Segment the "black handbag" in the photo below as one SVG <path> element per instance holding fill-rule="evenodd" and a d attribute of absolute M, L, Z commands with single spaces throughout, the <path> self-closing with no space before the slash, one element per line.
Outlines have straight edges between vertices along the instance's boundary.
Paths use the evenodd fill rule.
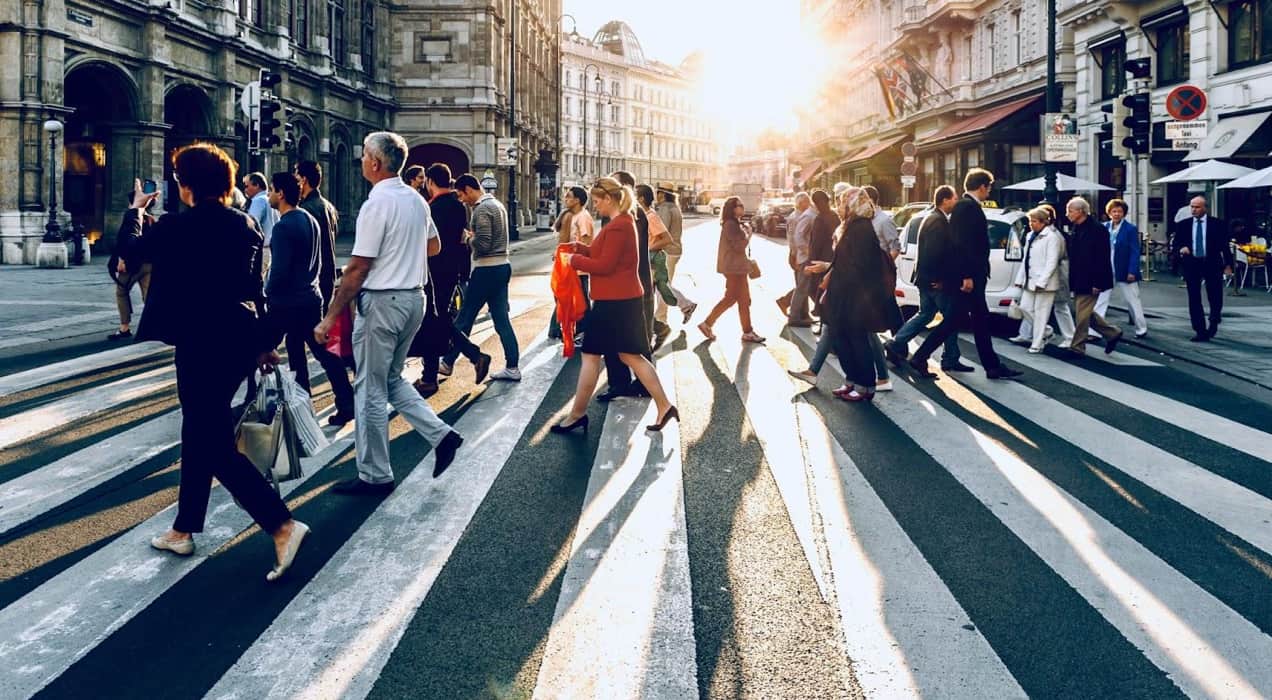
<path fill-rule="evenodd" d="M 408 351 L 409 357 L 439 357 L 446 354 L 450 349 L 452 318 L 447 314 L 439 314 L 432 285 L 425 287 L 425 303 L 424 316 Z"/>

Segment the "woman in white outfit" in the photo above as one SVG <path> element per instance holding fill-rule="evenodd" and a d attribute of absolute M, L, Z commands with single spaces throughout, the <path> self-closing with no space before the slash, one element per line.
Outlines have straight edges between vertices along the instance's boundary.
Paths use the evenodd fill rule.
<path fill-rule="evenodd" d="M 1031 328 L 1032 335 L 1029 353 L 1040 353 L 1045 343 L 1045 335 L 1057 292 L 1060 287 L 1060 264 L 1064 254 L 1065 246 L 1063 237 L 1052 225 L 1051 214 L 1046 208 L 1038 207 L 1028 213 L 1031 232 L 1027 238 L 1024 262 L 1018 267 L 1015 284 L 1023 290 L 1019 305 Z"/>

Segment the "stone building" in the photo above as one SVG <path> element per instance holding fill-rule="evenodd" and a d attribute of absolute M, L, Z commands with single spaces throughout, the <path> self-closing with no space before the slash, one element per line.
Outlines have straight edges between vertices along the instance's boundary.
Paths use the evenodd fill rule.
<path fill-rule="evenodd" d="M 640 181 L 673 186 L 688 202 L 696 193 L 718 183 L 721 157 L 713 125 L 706 119 L 698 97 L 699 57 L 692 55 L 676 68 L 647 57 L 632 29 L 624 23 L 615 21 L 602 26 L 590 40 L 573 32 L 563 37 L 562 101 L 563 185 L 585 184 L 616 169 L 627 169 Z"/>
<path fill-rule="evenodd" d="M 556 131 L 561 0 L 456 0 L 446 3 L 414 0 L 391 3 L 392 73 L 397 108 L 394 125 L 412 147 L 408 163 L 446 162 L 456 174 L 471 170 L 480 177 L 488 170 L 498 176 L 500 199 L 507 199 L 507 168 L 499 167 L 496 151 L 499 138 L 516 138 L 519 213 L 522 224 L 530 223 L 535 210 L 554 197 Z M 516 77 L 515 120 L 510 111 L 510 77 Z M 515 16 L 516 76 L 510 76 L 514 17 Z"/>
<path fill-rule="evenodd" d="M 838 42 L 827 62 L 863 79 L 829 84 L 801 121 L 798 179 L 822 185 L 840 181 L 878 185 L 889 205 L 899 202 L 900 143 L 914 143 L 917 181 L 909 199 L 926 201 L 937 184 L 959 184 L 968 167 L 987 167 L 997 175 L 996 201 L 1022 206 L 1038 200 L 1040 193 L 1008 191 L 1005 186 L 1043 175 L 1040 120 L 1045 108 L 1046 0 L 993 0 L 971 3 L 940 0 L 803 0 L 801 9 L 804 25 L 827 36 L 866 37 L 862 42 Z M 1224 209 L 1255 227 L 1272 227 L 1272 214 L 1266 190 L 1217 190 L 1214 183 L 1151 184 L 1154 180 L 1207 158 L 1219 158 L 1258 169 L 1272 164 L 1272 6 L 1260 1 L 1157 0 L 1131 3 L 1112 0 L 1059 0 L 1057 11 L 1057 77 L 1061 112 L 1074 117 L 1079 137 L 1078 162 L 1057 164 L 1058 171 L 1112 187 L 1108 192 L 1086 193 L 1098 207 L 1115 195 L 1131 202 L 1131 216 L 1153 239 L 1164 240 L 1174 214 L 1195 190 L 1207 191 L 1222 217 Z M 1122 96 L 1137 89 L 1150 92 L 1152 107 L 1152 154 L 1126 160 L 1113 155 L 1110 110 Z M 1198 121 L 1207 123 L 1208 135 L 1195 150 L 1184 150 L 1166 138 L 1166 98 L 1172 89 L 1185 84 L 1203 89 L 1209 105 Z M 1151 65 L 1149 77 L 1134 84 L 1125 69 L 1127 61 L 1147 58 Z"/>
<path fill-rule="evenodd" d="M 353 0 L 13 0 L 0 3 L 0 61 L 12 67 L 0 80 L 0 262 L 33 264 L 48 213 L 50 144 L 40 125 L 50 118 L 65 122 L 53 169 L 60 207 L 103 249 L 109 249 L 134 178 L 155 179 L 164 189 L 161 207 L 177 206 L 168 154 L 195 139 L 215 142 L 234 154 L 242 171 L 287 169 L 298 159 L 318 159 L 326 172 L 325 192 L 343 214 L 343 230 L 350 231 L 367 188 L 357 162 L 365 134 L 388 127 L 404 134 L 411 147 L 411 163 L 447 162 L 458 172 L 494 169 L 496 138 L 515 135 L 520 144 L 518 172 L 523 215 L 533 211 L 542 180 L 551 192 L 554 162 L 560 0 L 517 0 L 517 93 L 515 126 L 508 109 L 513 0 L 452 2 Z M 247 122 L 239 105 L 243 89 L 264 67 L 284 76 L 276 91 L 288 109 L 295 138 L 291 150 L 257 157 L 247 152 Z M 507 196 L 506 170 L 500 179 L 501 196 Z"/>
<path fill-rule="evenodd" d="M 177 205 L 168 153 L 196 139 L 214 141 L 234 154 L 242 171 L 284 169 L 297 159 L 317 159 L 326 171 L 325 191 L 344 213 L 354 212 L 366 189 L 356 162 L 364 134 L 389 124 L 394 110 L 390 70 L 389 11 L 384 0 L 171 0 L 161 3 L 138 0 L 17 0 L 0 4 L 0 62 L 13 67 L 0 81 L 0 182 L 0 255 L 5 263 L 32 263 L 48 207 L 49 144 L 40 124 L 51 118 L 66 122 L 53 175 L 58 179 L 59 205 L 101 245 L 109 247 L 134 178 L 155 179 L 164 187 L 161 207 Z M 247 124 L 239 105 L 242 88 L 265 67 L 284 75 L 278 91 L 285 105 L 294 110 L 295 147 L 291 153 L 250 156 L 246 147 Z"/>

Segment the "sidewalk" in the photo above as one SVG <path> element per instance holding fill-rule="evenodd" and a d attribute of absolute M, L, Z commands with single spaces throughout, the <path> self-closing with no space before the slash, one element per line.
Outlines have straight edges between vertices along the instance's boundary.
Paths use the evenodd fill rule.
<path fill-rule="evenodd" d="M 0 359 L 91 344 L 111 347 L 129 342 L 107 343 L 106 336 L 117 329 L 119 319 L 114 297 L 115 284 L 107 273 L 108 255 L 94 256 L 90 264 L 62 269 L 40 269 L 33 266 L 0 266 L 0 297 L 6 300 L 0 308 Z M 527 246 L 541 246 L 544 239 L 556 240 L 553 232 L 537 232 L 534 227 L 521 227 L 519 240 L 510 244 L 510 252 L 514 253 Z M 346 264 L 353 245 L 353 236 L 344 236 L 336 241 L 337 264 Z M 134 286 L 132 293 L 134 306 L 133 327 L 135 332 L 142 308 L 140 290 Z"/>
<path fill-rule="evenodd" d="M 1232 296 L 1230 290 L 1225 292 L 1222 322 L 1217 336 L 1208 343 L 1195 343 L 1188 341 L 1194 334 L 1189 315 L 1186 289 L 1182 287 L 1182 279 L 1166 273 L 1154 273 L 1154 281 L 1140 283 L 1140 289 L 1149 327 L 1149 335 L 1143 339 L 1131 339 L 1132 325 L 1127 321 L 1125 301 L 1115 290 L 1110 307 L 1109 321 L 1126 329 L 1126 342 L 1272 389 L 1272 296 L 1262 288 L 1246 289 L 1243 296 Z"/>

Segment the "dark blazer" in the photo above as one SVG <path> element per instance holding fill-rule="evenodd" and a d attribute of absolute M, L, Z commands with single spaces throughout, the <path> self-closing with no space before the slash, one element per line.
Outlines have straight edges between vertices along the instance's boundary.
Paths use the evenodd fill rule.
<path fill-rule="evenodd" d="M 1135 225 L 1124 219 L 1118 230 L 1116 241 L 1113 247 L 1113 279 L 1114 283 L 1126 282 L 1129 275 L 1134 275 L 1136 282 L 1141 281 L 1140 266 L 1141 245 L 1140 240 L 1140 233 Z M 1107 231 L 1112 231 L 1112 223 L 1107 221 L 1104 225 Z"/>
<path fill-rule="evenodd" d="M 467 272 L 471 264 L 471 251 L 463 240 L 463 234 L 468 225 L 468 213 L 464 204 L 460 201 L 457 193 L 451 192 L 435 197 L 430 203 L 430 214 L 438 229 L 441 249 L 438 255 L 429 258 L 430 272 L 441 277 L 452 275 L 461 275 Z"/>
<path fill-rule="evenodd" d="M 885 263 L 870 219 L 850 219 L 842 228 L 835 250 L 827 293 L 828 305 L 826 312 L 830 326 L 837 337 L 871 331 L 895 330 L 901 326 L 900 311 L 895 301 L 894 290 L 887 285 L 885 278 Z"/>
<path fill-rule="evenodd" d="M 268 339 L 261 327 L 258 315 L 263 309 L 262 245 L 263 236 L 257 223 L 246 213 L 214 202 L 206 202 L 177 213 L 169 213 L 158 219 L 141 240 L 141 257 L 152 264 L 151 285 L 137 335 L 138 341 L 157 340 L 179 347 L 212 348 L 258 352 L 268 349 Z M 124 226 L 139 227 L 138 209 L 129 209 L 124 216 Z"/>
<path fill-rule="evenodd" d="M 739 274 L 745 275 L 749 273 L 749 264 L 746 251 L 750 238 L 736 219 L 729 219 L 722 222 L 717 255 L 717 272 L 724 275 Z"/>
<path fill-rule="evenodd" d="M 1218 272 L 1233 265 L 1233 257 L 1229 245 L 1229 235 L 1226 223 L 1207 214 L 1206 225 L 1206 259 L 1202 262 L 1196 257 L 1193 242 L 1194 217 L 1190 217 L 1174 225 L 1172 247 L 1173 251 L 1181 261 L 1185 276 Z M 1187 256 L 1180 255 L 1180 249 L 1188 247 L 1191 254 Z"/>
<path fill-rule="evenodd" d="M 983 287 L 990 273 L 989 258 L 988 223 L 981 203 L 969 194 L 965 194 L 954 207 L 949 219 L 950 229 L 962 259 L 960 275 L 960 279 L 971 278 L 977 287 Z"/>
<path fill-rule="evenodd" d="M 317 190 L 313 190 L 307 198 L 300 200 L 299 207 L 309 213 L 317 222 L 319 229 L 319 286 L 324 312 L 333 295 L 336 266 L 334 250 L 336 235 L 338 231 L 338 214 L 334 206 Z"/>
<path fill-rule="evenodd" d="M 650 261 L 649 232 L 649 223 L 647 215 L 641 208 L 636 207 L 636 220 L 638 251 L 638 275 L 644 290 L 644 296 L 653 298 L 654 286 Z"/>
<path fill-rule="evenodd" d="M 838 216 L 833 210 L 822 213 L 818 213 L 814 219 L 810 233 L 809 260 L 831 262 L 834 255 L 834 233 L 841 223 Z M 810 293 L 815 299 L 817 295 L 811 292 L 818 287 L 826 273 L 808 275 L 808 282 Z"/>
<path fill-rule="evenodd" d="M 960 250 L 950 228 L 950 223 L 945 214 L 938 210 L 934 210 L 923 219 L 919 229 L 919 239 L 914 284 L 922 288 L 930 288 L 934 283 L 938 283 L 948 290 L 958 289 L 961 285 L 963 265 L 960 255 Z"/>
<path fill-rule="evenodd" d="M 1090 295 L 1093 289 L 1102 291 L 1113 288 L 1113 267 L 1110 261 L 1111 252 L 1108 231 L 1093 218 L 1089 217 L 1080 224 L 1075 224 L 1068 242 L 1068 250 L 1071 292 L 1076 295 Z"/>
<path fill-rule="evenodd" d="M 136 222 L 130 223 L 126 220 L 122 222 L 117 234 L 114 250 L 108 262 L 108 274 L 117 281 L 117 264 L 120 260 L 124 262 L 129 275 L 136 274 L 144 261 L 140 259 L 140 240 L 150 229 L 156 219 L 148 214 L 141 214 L 139 226 Z"/>

